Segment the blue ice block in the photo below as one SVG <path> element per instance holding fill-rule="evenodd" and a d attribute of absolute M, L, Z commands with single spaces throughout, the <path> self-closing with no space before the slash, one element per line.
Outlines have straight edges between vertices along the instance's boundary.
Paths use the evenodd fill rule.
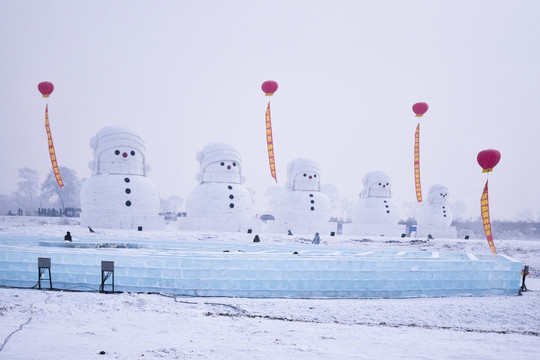
<path fill-rule="evenodd" d="M 97 290 L 101 283 L 101 260 L 115 261 L 115 291 L 158 292 L 194 296 L 272 297 L 297 298 L 389 298 L 394 297 L 486 295 L 516 295 L 520 286 L 522 263 L 503 255 L 479 255 L 422 251 L 380 250 L 303 246 L 306 244 L 249 244 L 176 241 L 172 240 L 140 243 L 127 239 L 116 240 L 106 239 L 67 246 L 61 241 L 37 237 L 26 239 L 1 235 L 0 240 L 0 285 L 32 287 L 38 280 L 37 257 L 50 257 L 53 287 L 66 289 Z"/>

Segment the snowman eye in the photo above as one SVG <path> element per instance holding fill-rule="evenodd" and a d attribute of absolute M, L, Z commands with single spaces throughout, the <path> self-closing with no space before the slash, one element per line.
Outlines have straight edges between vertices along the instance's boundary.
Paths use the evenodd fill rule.
<path fill-rule="evenodd" d="M 117 149 L 115 152 L 116 155 L 119 155 L 120 153 L 119 149 L 118 151 Z"/>
<path fill-rule="evenodd" d="M 224 162 L 221 162 L 220 165 L 223 166 L 225 165 Z"/>
<path fill-rule="evenodd" d="M 131 151 L 130 153 L 133 157 L 135 155 L 135 151 Z"/>
<path fill-rule="evenodd" d="M 306 177 L 308 175 L 304 173 L 303 176 Z"/>
<path fill-rule="evenodd" d="M 314 173 L 313 177 L 317 177 L 316 173 L 315 175 Z"/>
<path fill-rule="evenodd" d="M 389 183 L 386 183 L 387 186 L 389 186 Z"/>
<path fill-rule="evenodd" d="M 377 184 L 380 186 L 383 184 L 381 183 Z"/>
<path fill-rule="evenodd" d="M 236 166 L 236 164 L 237 163 L 233 162 L 233 166 Z"/>

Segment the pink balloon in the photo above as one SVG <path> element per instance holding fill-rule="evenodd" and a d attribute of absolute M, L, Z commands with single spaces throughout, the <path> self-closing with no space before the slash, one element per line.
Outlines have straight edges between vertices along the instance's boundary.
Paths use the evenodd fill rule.
<path fill-rule="evenodd" d="M 38 89 L 43 96 L 44 97 L 49 97 L 49 95 L 53 92 L 54 88 L 54 85 L 50 82 L 46 81 L 38 84 Z"/>
<path fill-rule="evenodd" d="M 412 108 L 413 111 L 416 115 L 416 117 L 420 117 L 424 115 L 427 111 L 429 107 L 427 103 L 423 102 L 418 102 L 420 103 L 415 103 Z"/>
<path fill-rule="evenodd" d="M 261 87 L 266 96 L 272 96 L 274 92 L 276 92 L 278 88 L 278 84 L 276 81 L 270 80 L 263 82 L 263 83 Z"/>
<path fill-rule="evenodd" d="M 478 153 L 477 157 L 477 161 L 482 168 L 483 168 L 483 172 L 491 172 L 493 169 L 499 162 L 501 158 L 501 155 L 499 151 L 494 149 L 488 149 L 482 151 Z"/>

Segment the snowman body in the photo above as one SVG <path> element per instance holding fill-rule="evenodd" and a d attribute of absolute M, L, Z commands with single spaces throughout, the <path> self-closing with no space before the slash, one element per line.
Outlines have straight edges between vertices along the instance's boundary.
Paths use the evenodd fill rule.
<path fill-rule="evenodd" d="M 352 222 L 344 227 L 344 233 L 358 235 L 366 235 L 398 236 L 404 231 L 405 227 L 398 224 L 399 218 L 399 211 L 392 199 L 391 182 L 390 178 L 383 172 L 373 172 L 367 174 L 363 180 L 364 187 L 357 202 L 354 206 L 351 215 Z"/>
<path fill-rule="evenodd" d="M 270 212 L 274 215 L 275 219 L 273 226 L 273 231 L 281 233 L 288 233 L 289 229 L 294 234 L 305 234 L 311 236 L 316 233 L 330 235 L 330 233 L 336 231 L 336 223 L 329 223 L 331 208 L 328 196 L 320 191 L 320 172 L 319 167 L 316 163 L 309 159 L 300 158 L 292 161 L 288 166 L 288 180 L 286 184 L 287 191 L 280 195 L 274 204 L 274 208 Z"/>
<path fill-rule="evenodd" d="M 160 208 L 160 199 L 157 189 L 154 184 L 146 175 L 149 168 L 145 162 L 146 155 L 144 142 L 140 136 L 130 129 L 117 127 L 106 127 L 99 131 L 97 135 L 91 139 L 90 145 L 94 150 L 94 160 L 89 164 L 92 171 L 92 176 L 85 180 L 81 188 L 81 225 L 96 228 L 135 229 L 139 230 L 148 229 L 163 229 L 163 219 L 159 216 Z"/>
<path fill-rule="evenodd" d="M 456 228 L 451 226 L 453 219 L 452 213 L 447 201 L 449 194 L 448 189 L 442 185 L 437 185 L 432 186 L 429 190 L 427 203 L 423 203 L 419 204 L 417 219 L 418 227 L 418 236 L 422 237 L 430 235 L 433 237 L 446 238 L 455 238 L 457 234 Z"/>
<path fill-rule="evenodd" d="M 243 184 L 244 180 L 242 176 L 242 165 L 240 156 L 232 146 L 222 143 L 209 143 L 202 151 L 198 153 L 196 158 L 200 163 L 200 171 L 196 177 L 199 183 L 191 192 L 186 201 L 186 208 L 187 216 L 180 221 L 179 228 L 185 230 L 222 231 L 236 232 L 256 228 L 259 222 L 255 220 L 253 212 L 253 201 L 250 192 Z"/>

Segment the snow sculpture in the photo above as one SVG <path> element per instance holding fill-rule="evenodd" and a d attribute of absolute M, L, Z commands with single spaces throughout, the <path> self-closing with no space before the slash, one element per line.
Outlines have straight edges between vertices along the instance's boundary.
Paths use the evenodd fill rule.
<path fill-rule="evenodd" d="M 196 154 L 196 159 L 200 164 L 200 170 L 196 177 L 199 185 L 192 190 L 186 201 L 187 217 L 180 219 L 179 228 L 185 230 L 229 231 L 234 232 L 252 229 L 258 225 L 253 213 L 253 201 L 250 193 L 244 185 L 245 179 L 242 175 L 242 162 L 240 154 L 230 144 L 214 142 L 208 144 Z"/>
<path fill-rule="evenodd" d="M 137 133 L 130 129 L 121 127 L 105 127 L 100 130 L 95 137 L 90 138 L 90 146 L 94 152 L 94 160 L 88 163 L 93 175 L 83 183 L 81 190 L 81 225 L 98 228 L 131 229 L 163 229 L 163 219 L 159 216 L 160 208 L 160 200 L 158 192 L 154 184 L 146 175 L 150 168 L 146 161 L 146 152 L 144 140 Z"/>
<path fill-rule="evenodd" d="M 448 189 L 444 185 L 435 184 L 429 190 L 427 203 L 421 203 L 418 213 L 417 220 L 418 225 L 417 234 L 418 237 L 426 237 L 430 234 L 432 237 L 447 238 L 457 238 L 457 232 L 456 228 L 451 226 L 453 219 L 450 208 L 447 204 L 449 193 Z"/>
<path fill-rule="evenodd" d="M 289 163 L 287 167 L 287 173 L 288 179 L 285 185 L 286 191 L 277 198 L 270 212 L 274 215 L 275 219 L 273 229 L 270 225 L 267 230 L 282 233 L 288 233 L 289 229 L 294 234 L 306 234 L 312 236 L 316 233 L 325 234 L 329 235 L 331 232 L 336 230 L 336 223 L 329 223 L 330 216 L 330 202 L 328 196 L 320 191 L 320 169 L 318 164 L 312 160 L 304 158 L 297 158 Z"/>
<path fill-rule="evenodd" d="M 390 236 L 400 236 L 405 230 L 405 226 L 398 225 L 399 216 L 399 212 L 392 199 L 391 180 L 388 175 L 381 171 L 367 173 L 362 181 L 363 187 L 358 200 L 353 209 L 351 214 L 352 222 L 344 227 L 344 233 L 349 234 L 361 235 Z"/>

